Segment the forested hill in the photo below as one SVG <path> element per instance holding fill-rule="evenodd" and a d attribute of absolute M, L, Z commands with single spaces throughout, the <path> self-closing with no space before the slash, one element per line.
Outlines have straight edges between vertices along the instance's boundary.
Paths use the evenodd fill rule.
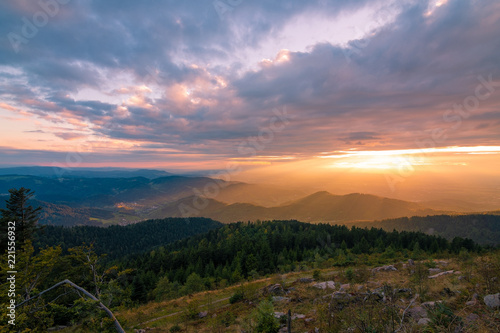
<path fill-rule="evenodd" d="M 123 260 L 119 264 L 122 269 L 129 268 L 134 269 L 137 275 L 133 281 L 138 290 L 154 290 L 161 278 L 166 283 L 174 283 L 176 290 L 185 283 L 191 283 L 194 277 L 207 286 L 214 284 L 239 282 L 244 278 L 260 276 L 272 273 L 296 270 L 299 266 L 328 261 L 329 266 L 335 265 L 342 266 L 354 263 L 357 255 L 371 253 L 392 259 L 399 253 L 416 256 L 426 253 L 425 257 L 445 251 L 456 253 L 465 248 L 472 252 L 479 248 L 472 240 L 458 238 L 450 242 L 440 236 L 430 236 L 423 233 L 411 232 L 389 232 L 379 229 L 362 229 L 354 227 L 350 229 L 345 226 L 322 224 L 311 224 L 294 221 L 273 221 L 271 222 L 243 223 L 229 224 L 204 234 L 195 236 L 155 249 L 150 252 Z M 146 296 L 142 295 L 138 301 L 147 301 Z M 133 293 L 138 296 L 142 293 Z"/>
<path fill-rule="evenodd" d="M 89 245 L 93 242 L 95 251 L 99 254 L 107 254 L 108 258 L 112 259 L 139 253 L 144 252 L 161 245 L 165 245 L 175 241 L 221 227 L 222 223 L 206 218 L 192 218 L 188 219 L 180 218 L 168 218 L 164 219 L 149 220 L 126 226 L 120 226 L 116 225 L 105 228 L 93 226 L 77 226 L 69 228 L 58 226 L 46 226 L 37 232 L 35 239 L 35 246 L 39 248 L 60 245 L 64 250 L 85 244 Z"/>
<path fill-rule="evenodd" d="M 430 234 L 437 234 L 450 240 L 456 237 L 467 237 L 482 245 L 500 245 L 500 216 L 488 214 L 475 214 L 471 215 L 440 215 L 420 217 L 416 216 L 409 218 L 405 217 L 372 222 L 358 222 L 351 224 L 360 227 L 375 227 L 390 231 L 394 230 L 403 231 L 418 231 Z"/>

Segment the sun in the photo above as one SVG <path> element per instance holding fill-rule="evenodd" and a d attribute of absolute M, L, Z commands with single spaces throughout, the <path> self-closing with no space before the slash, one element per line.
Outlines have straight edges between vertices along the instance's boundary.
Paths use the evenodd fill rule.
<path fill-rule="evenodd" d="M 331 167 L 337 168 L 341 168 L 373 170 L 381 170 L 398 169 L 406 165 L 411 164 L 406 156 L 401 155 L 389 156 L 352 156 L 346 157 L 342 159 L 331 164 Z"/>

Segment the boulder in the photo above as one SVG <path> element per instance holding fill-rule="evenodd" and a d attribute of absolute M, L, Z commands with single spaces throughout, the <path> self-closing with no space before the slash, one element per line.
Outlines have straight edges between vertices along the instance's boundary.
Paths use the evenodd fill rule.
<path fill-rule="evenodd" d="M 279 319 L 280 318 L 283 316 L 287 315 L 286 314 L 282 312 L 274 312 L 274 317 Z"/>
<path fill-rule="evenodd" d="M 282 286 L 279 284 L 275 284 L 273 285 L 272 285 L 265 287 L 265 291 L 270 294 L 278 295 L 282 295 L 284 294 L 284 290 Z"/>
<path fill-rule="evenodd" d="M 423 326 L 428 325 L 431 321 L 431 319 L 427 318 L 422 318 L 418 320 L 418 325 Z"/>
<path fill-rule="evenodd" d="M 442 301 L 427 301 L 429 302 L 425 302 L 420 305 L 427 308 L 433 308 L 435 307 L 437 303 L 442 303 Z"/>
<path fill-rule="evenodd" d="M 384 266 L 376 267 L 372 269 L 372 273 L 380 272 L 382 271 L 384 272 L 397 271 L 397 268 L 393 265 L 388 265 Z"/>
<path fill-rule="evenodd" d="M 498 294 L 491 294 L 484 297 L 484 303 L 490 308 L 496 308 L 500 307 L 500 293 L 496 293 Z"/>
<path fill-rule="evenodd" d="M 408 315 L 412 318 L 418 321 L 418 320 L 427 316 L 427 311 L 421 306 L 415 306 L 415 307 L 408 309 Z"/>
<path fill-rule="evenodd" d="M 314 281 L 314 279 L 310 278 L 300 278 L 296 280 L 296 282 L 305 283 L 310 283 Z"/>
<path fill-rule="evenodd" d="M 441 260 L 436 262 L 438 263 L 437 264 L 442 266 L 446 266 L 450 263 L 447 261 Z"/>
<path fill-rule="evenodd" d="M 198 313 L 198 317 L 201 318 L 205 318 L 208 314 L 208 312 L 207 311 L 203 311 L 203 312 Z"/>
<path fill-rule="evenodd" d="M 438 268 L 429 268 L 429 274 L 433 274 L 431 275 L 436 274 L 442 272 L 442 270 Z"/>
<path fill-rule="evenodd" d="M 433 279 L 446 275 L 452 274 L 455 272 L 452 270 L 448 271 L 446 271 L 433 275 L 432 275 L 427 278 L 432 279 Z"/>
<path fill-rule="evenodd" d="M 306 316 L 303 314 L 293 314 L 291 317 L 292 320 L 299 319 L 305 319 Z"/>
<path fill-rule="evenodd" d="M 469 323 L 475 322 L 476 321 L 480 319 L 479 315 L 478 315 L 474 313 L 471 313 L 465 317 L 465 321 Z"/>
<path fill-rule="evenodd" d="M 313 285 L 313 287 L 320 289 L 326 290 L 327 289 L 335 289 L 335 282 L 333 281 L 328 281 L 324 282 L 321 282 Z"/>
<path fill-rule="evenodd" d="M 475 306 L 477 302 L 474 300 L 470 301 L 469 301 L 464 304 L 467 306 Z"/>
<path fill-rule="evenodd" d="M 342 300 L 351 299 L 352 297 L 353 296 L 348 293 L 340 291 L 337 291 L 332 294 L 332 298 L 338 300 Z"/>
<path fill-rule="evenodd" d="M 342 284 L 340 287 L 340 291 L 345 291 L 349 289 L 350 289 L 350 284 Z"/>

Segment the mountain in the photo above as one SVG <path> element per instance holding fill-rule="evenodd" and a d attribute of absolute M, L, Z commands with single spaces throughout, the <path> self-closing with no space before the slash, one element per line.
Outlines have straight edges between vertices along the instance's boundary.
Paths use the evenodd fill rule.
<path fill-rule="evenodd" d="M 230 204 L 237 203 L 248 203 L 259 206 L 270 207 L 281 205 L 288 202 L 299 199 L 311 193 L 312 192 L 301 188 L 287 188 L 276 186 L 257 184 L 252 184 L 240 182 L 234 182 L 221 189 L 216 198 L 219 201 Z"/>
<path fill-rule="evenodd" d="M 370 227 L 380 228 L 389 231 L 395 230 L 400 231 L 414 231 L 423 232 L 429 234 L 437 234 L 450 240 L 456 237 L 469 238 L 478 243 L 484 245 L 491 245 L 495 246 L 500 245 L 500 216 L 492 214 L 470 214 L 468 215 L 454 215 L 414 216 L 409 218 L 405 217 L 380 221 L 368 222 L 357 222 L 350 224 L 359 227 Z"/>
<path fill-rule="evenodd" d="M 423 206 L 434 209 L 439 210 L 451 211 L 467 213 L 481 212 L 485 212 L 491 209 L 491 204 L 487 203 L 474 203 L 469 201 L 453 199 L 440 199 L 442 200 L 423 201 L 418 203 Z"/>
<path fill-rule="evenodd" d="M 148 205 L 155 202 L 176 200 L 193 194 L 193 189 L 198 188 L 203 189 L 206 184 L 214 182 L 211 178 L 199 177 L 170 176 L 151 179 L 143 177 L 121 178 L 85 178 L 81 177 L 53 178 L 24 175 L 5 175 L 0 177 L 0 194 L 8 194 L 8 189 L 23 187 L 32 189 L 36 194 L 36 198 L 41 201 L 77 207 L 88 207 L 109 208 L 121 203 L 128 203 L 139 206 Z"/>
<path fill-rule="evenodd" d="M 87 178 L 125 178 L 142 177 L 152 179 L 162 177 L 171 176 L 172 174 L 168 172 L 160 170 L 144 169 L 111 168 L 65 168 L 57 167 L 35 166 L 24 166 L 20 167 L 12 167 L 0 168 L 0 175 L 21 175 L 36 176 L 54 178 L 82 177 Z"/>
<path fill-rule="evenodd" d="M 357 193 L 345 195 L 335 195 L 322 191 L 313 194 L 287 204 L 274 207 L 266 207 L 245 203 L 226 204 L 214 199 L 202 199 L 198 197 L 191 197 L 167 204 L 152 213 L 156 216 L 166 216 L 181 217 L 183 212 L 188 214 L 183 216 L 202 216 L 212 218 L 225 223 L 240 221 L 294 219 L 309 222 L 327 222 L 342 223 L 347 221 L 384 219 L 407 216 L 430 215 L 440 212 L 426 208 L 416 203 L 364 194 Z"/>
<path fill-rule="evenodd" d="M 257 205 L 275 206 L 304 196 L 308 192 L 277 187 L 226 181 L 204 177 L 169 176 L 150 179 L 146 177 L 99 177 L 93 178 L 72 176 L 56 178 L 53 174 L 48 177 L 28 175 L 0 175 L 0 208 L 4 206 L 4 200 L 8 198 L 8 189 L 24 187 L 33 190 L 36 196 L 32 204 L 43 208 L 40 222 L 44 224 L 67 225 L 96 225 L 121 223 L 125 224 L 132 223 L 152 218 L 162 218 L 181 215 L 172 213 L 179 211 L 175 202 L 191 197 L 197 193 L 201 195 L 209 195 L 215 188 L 217 200 L 221 201 L 222 206 L 240 201 L 245 202 L 251 202 Z M 50 168 L 45 169 L 37 167 L 35 171 L 43 170 L 48 173 Z M 24 168 L 24 172 L 29 172 L 31 168 Z"/>

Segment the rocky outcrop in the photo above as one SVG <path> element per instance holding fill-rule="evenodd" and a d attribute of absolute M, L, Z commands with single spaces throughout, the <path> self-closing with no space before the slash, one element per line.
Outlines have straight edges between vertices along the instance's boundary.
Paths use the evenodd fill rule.
<path fill-rule="evenodd" d="M 393 265 L 388 265 L 384 266 L 376 267 L 372 269 L 372 273 L 383 272 L 397 271 L 397 268 Z"/>
<path fill-rule="evenodd" d="M 329 289 L 335 289 L 335 282 L 333 281 L 325 281 L 327 282 L 322 282 L 314 284 L 313 287 L 324 290 Z"/>
<path fill-rule="evenodd" d="M 484 303 L 490 308 L 496 308 L 500 307 L 500 293 L 496 293 L 498 294 L 491 294 L 484 297 Z"/>

